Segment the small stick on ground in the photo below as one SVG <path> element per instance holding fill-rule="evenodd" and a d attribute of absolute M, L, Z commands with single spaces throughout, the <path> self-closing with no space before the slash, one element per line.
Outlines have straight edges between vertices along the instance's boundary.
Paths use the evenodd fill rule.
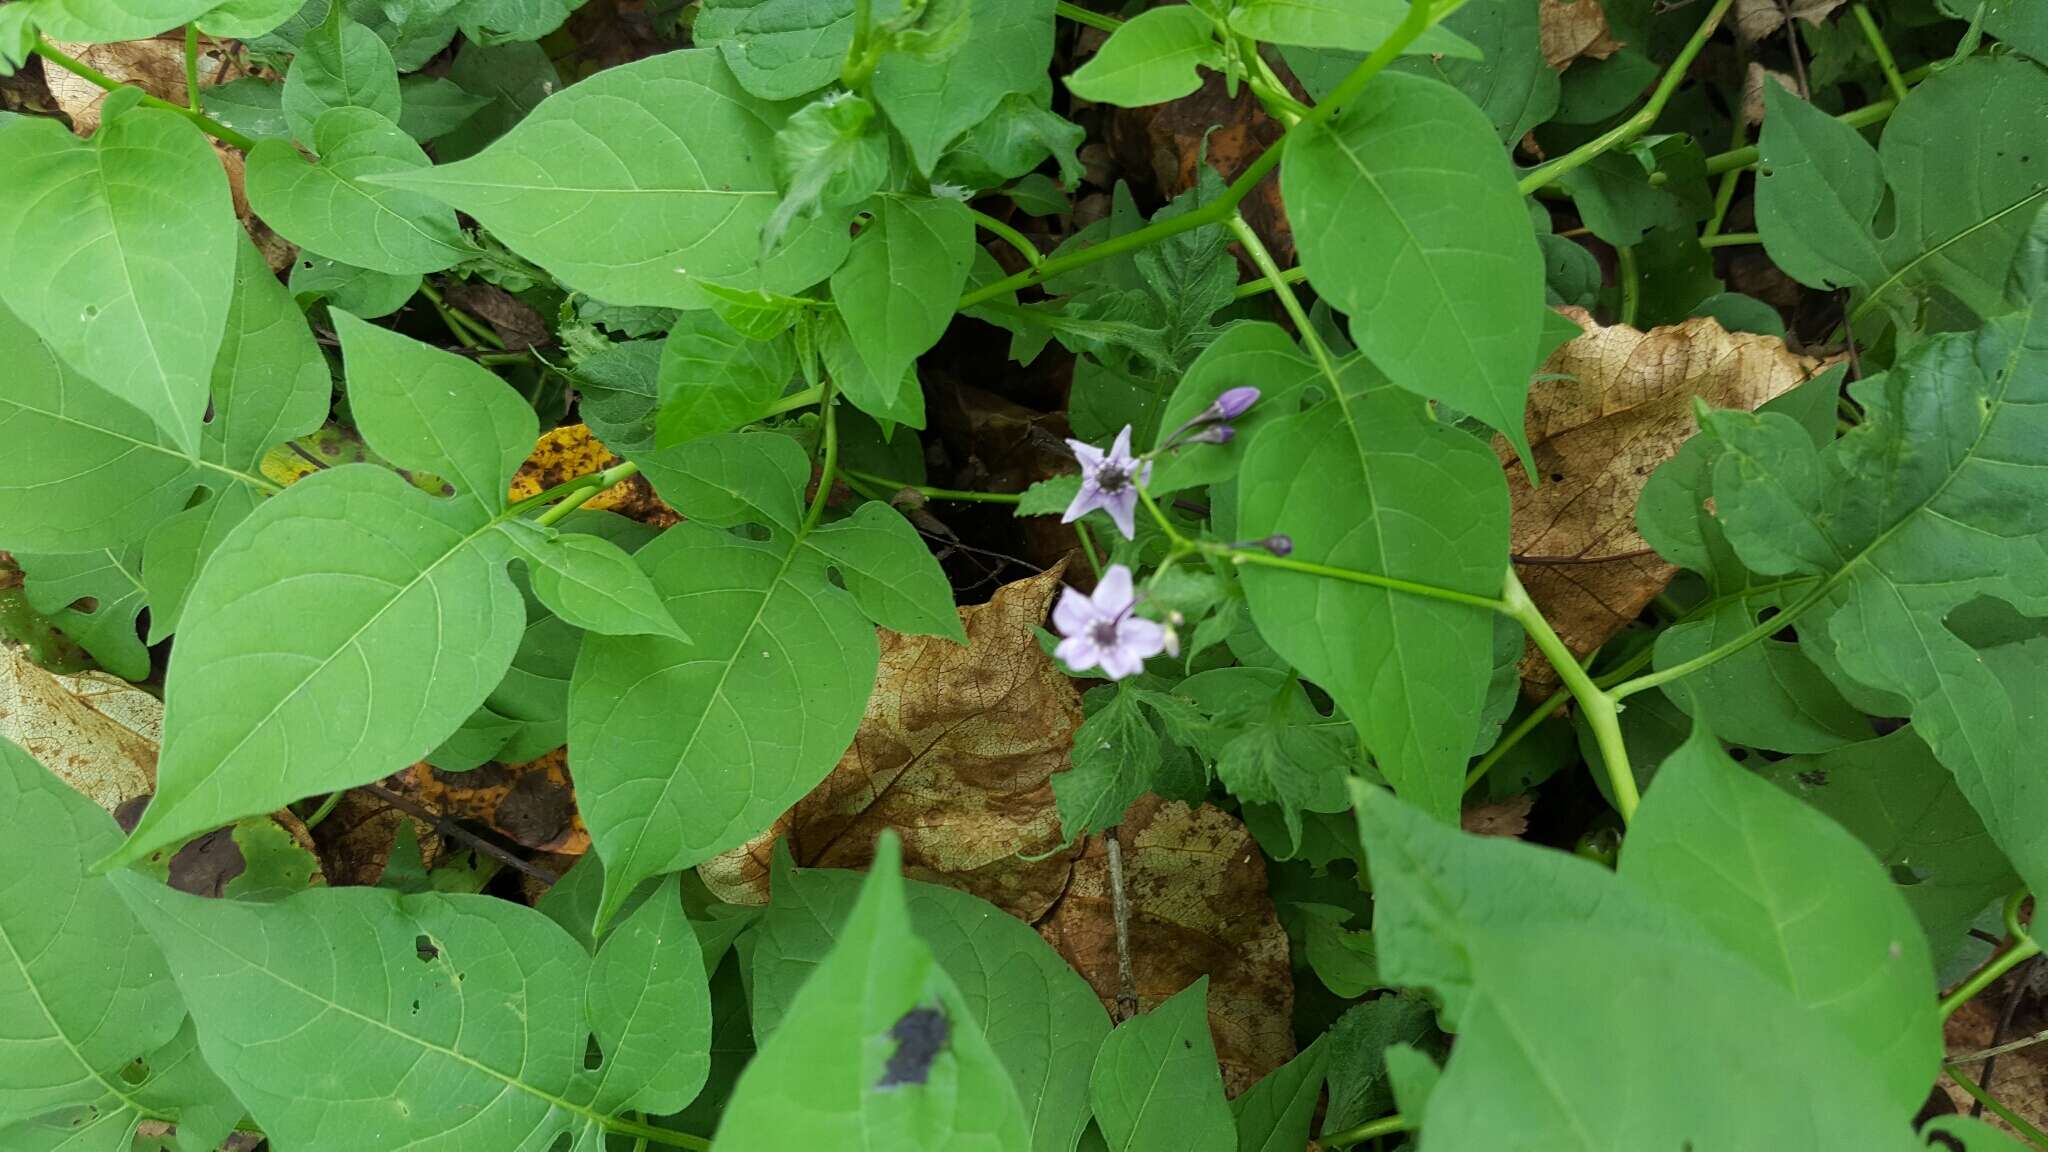
<path fill-rule="evenodd" d="M 457 840 L 503 864 L 549 885 L 558 882 L 559 876 L 528 861 L 483 838 L 412 800 L 379 784 L 362 785 L 362 790 L 375 796 L 391 807 L 432 825 L 440 835 Z"/>
<path fill-rule="evenodd" d="M 1109 830 L 1106 841 L 1115 942 L 1118 962 L 1118 987 L 1116 999 L 1116 1022 L 1121 1023 L 1136 1016 L 1139 1008 L 1129 942 L 1129 910 L 1124 884 L 1119 826 Z"/>

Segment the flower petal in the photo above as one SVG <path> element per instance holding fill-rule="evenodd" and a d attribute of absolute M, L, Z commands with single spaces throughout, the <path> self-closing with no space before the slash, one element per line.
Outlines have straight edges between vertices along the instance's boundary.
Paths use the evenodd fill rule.
<path fill-rule="evenodd" d="M 1127 488 L 1120 492 L 1101 496 L 1097 505 L 1107 512 L 1125 539 L 1133 539 L 1135 534 L 1135 511 L 1137 497 L 1135 489 Z"/>
<path fill-rule="evenodd" d="M 1102 451 L 1084 442 L 1069 438 L 1066 442 L 1076 459 L 1081 464 L 1085 471 L 1091 474 L 1099 469 L 1104 459 L 1104 455 Z"/>
<path fill-rule="evenodd" d="M 1112 564 L 1104 572 L 1091 598 L 1096 615 L 1100 618 L 1114 618 L 1129 609 L 1133 602 L 1133 580 L 1131 570 L 1123 564 Z"/>
<path fill-rule="evenodd" d="M 1097 618 L 1092 604 L 1086 596 L 1069 586 L 1063 590 L 1062 594 L 1052 613 L 1052 621 L 1057 631 L 1064 637 L 1073 637 L 1083 634 Z"/>
<path fill-rule="evenodd" d="M 1065 639 L 1054 650 L 1054 656 L 1072 670 L 1082 671 L 1095 667 L 1104 655 L 1086 634 Z"/>
<path fill-rule="evenodd" d="M 1159 623 L 1139 617 L 1132 616 L 1121 621 L 1118 627 L 1118 651 L 1135 658 L 1148 658 L 1159 654 L 1166 649 L 1166 629 Z"/>
<path fill-rule="evenodd" d="M 1108 458 L 1112 463 L 1127 464 L 1132 460 L 1131 443 L 1133 430 L 1131 425 L 1127 424 L 1117 435 L 1108 454 Z"/>
<path fill-rule="evenodd" d="M 1142 671 L 1143 661 L 1138 656 L 1120 648 L 1111 648 L 1101 651 L 1100 667 L 1103 673 L 1111 680 L 1120 680 Z"/>
<path fill-rule="evenodd" d="M 1083 480 L 1076 496 L 1062 516 L 1062 523 L 1071 523 L 1078 520 L 1089 512 L 1098 508 L 1105 507 L 1106 496 L 1094 482 L 1092 478 Z"/>

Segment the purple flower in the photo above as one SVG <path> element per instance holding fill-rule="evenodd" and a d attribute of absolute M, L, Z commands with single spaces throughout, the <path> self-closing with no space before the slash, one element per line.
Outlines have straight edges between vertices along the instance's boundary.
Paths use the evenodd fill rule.
<path fill-rule="evenodd" d="M 1086 443 L 1070 439 L 1066 441 L 1084 470 L 1079 492 L 1063 516 L 1062 523 L 1072 523 L 1096 508 L 1106 511 L 1126 539 L 1134 538 L 1134 515 L 1138 497 L 1137 485 L 1150 479 L 1151 464 L 1133 456 L 1130 449 L 1132 430 L 1128 424 L 1119 434 L 1107 454 Z"/>
<path fill-rule="evenodd" d="M 1250 386 L 1242 386 L 1229 389 L 1219 395 L 1205 415 L 1208 419 L 1219 420 L 1233 419 L 1247 411 L 1260 397 L 1260 389 Z"/>
<path fill-rule="evenodd" d="M 1135 599 L 1131 572 L 1125 565 L 1115 564 L 1106 569 L 1091 598 L 1067 587 L 1053 612 L 1053 623 L 1064 638 L 1055 650 L 1055 655 L 1076 672 L 1097 667 L 1112 681 L 1141 672 L 1145 659 L 1163 652 L 1167 643 L 1166 631 L 1160 624 L 1134 615 Z"/>

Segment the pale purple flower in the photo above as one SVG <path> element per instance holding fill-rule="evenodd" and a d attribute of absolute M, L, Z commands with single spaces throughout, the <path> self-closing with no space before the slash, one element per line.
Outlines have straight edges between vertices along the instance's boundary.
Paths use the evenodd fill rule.
<path fill-rule="evenodd" d="M 1103 574 L 1092 596 L 1087 596 L 1067 587 L 1053 612 L 1053 623 L 1063 637 L 1054 654 L 1071 669 L 1081 671 L 1097 667 L 1113 681 L 1141 672 L 1145 659 L 1160 654 L 1167 646 L 1166 630 L 1159 623 L 1134 615 L 1136 601 L 1131 570 L 1122 564 L 1111 565 Z"/>
<path fill-rule="evenodd" d="M 1151 463 L 1132 456 L 1130 445 L 1132 430 L 1128 424 L 1118 435 L 1108 453 L 1071 438 L 1067 442 L 1083 469 L 1080 490 L 1062 518 L 1062 523 L 1072 523 L 1096 508 L 1106 511 L 1126 539 L 1133 539 L 1135 531 L 1135 510 L 1138 498 L 1137 485 L 1150 479 Z"/>
<path fill-rule="evenodd" d="M 1247 411 L 1259 398 L 1261 392 L 1256 387 L 1246 386 L 1238 386 L 1227 390 L 1218 396 L 1205 415 L 1210 419 L 1219 420 L 1233 419 Z"/>

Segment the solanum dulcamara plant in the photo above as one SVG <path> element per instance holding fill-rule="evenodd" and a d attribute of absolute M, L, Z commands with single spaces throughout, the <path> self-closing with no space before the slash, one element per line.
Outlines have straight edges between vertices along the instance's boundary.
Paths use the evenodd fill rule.
<path fill-rule="evenodd" d="M 0 1149 L 409 1152 L 1461 1150 L 2048 1149 L 2048 1136 L 1944 1056 L 1943 1022 L 2034 957 L 2030 894 L 2048 887 L 2048 33 L 2034 0 L 1750 4 L 1747 0 L 1127 0 L 10 0 L 0 15 L 0 367 L 0 544 L 10 563 L 0 766 Z M 995 863 L 1055 860 L 1060 879 L 1033 915 L 919 853 L 928 836 L 990 810 L 830 833 L 844 871 L 791 831 L 875 724 L 916 707 L 898 652 L 955 661 L 1012 641 L 1059 762 L 1012 789 L 1047 797 L 1046 855 L 994 823 Z M 573 869 L 400 794 L 413 768 L 448 787 L 558 750 L 574 785 Z M 1038 615 L 1006 633 L 956 600 L 961 555 L 1007 556 L 1025 531 L 1064 542 Z M 953 470 L 964 387 L 1032 415 L 1054 468 Z M 162 697 L 142 784 L 114 797 L 87 772 L 106 722 L 77 685 Z M 367 795 L 409 805 L 381 879 L 344 873 L 328 816 Z M 30 633 L 81 645 L 99 678 L 55 680 Z M 529 871 L 417 863 L 422 833 Z M 1279 989 L 1247 1015 L 1233 972 L 1271 961 Z M 1196 847 L 1162 840 L 1163 810 L 1228 831 Z M 1133 137 L 1178 184 L 1117 180 Z M 182 64 L 182 85 L 121 67 L 111 46 Z M 1472 815 L 1517 799 L 1537 817 L 1493 836 Z M 28 685 L 70 684 L 65 726 L 36 711 Z M 242 867 L 209 889 L 188 873 L 225 843 Z M 1954 1113 L 1936 1078 L 1987 1103 L 2000 1125 Z M 59 80 L 105 98 L 52 113 Z M 751 860 L 747 897 L 713 863 Z M 942 750 L 919 770 L 966 779 Z"/>

